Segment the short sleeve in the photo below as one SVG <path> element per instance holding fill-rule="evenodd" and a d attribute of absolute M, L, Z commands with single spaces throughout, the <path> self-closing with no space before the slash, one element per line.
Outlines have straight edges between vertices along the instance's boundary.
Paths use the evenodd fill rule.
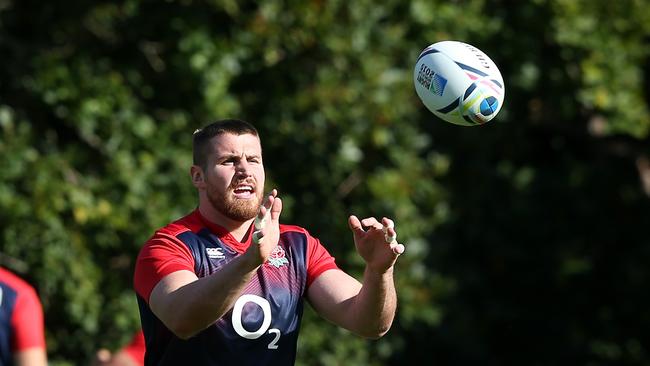
<path fill-rule="evenodd" d="M 21 351 L 30 348 L 45 348 L 44 323 L 43 311 L 41 303 L 35 290 L 31 287 L 26 287 L 19 292 L 16 301 L 15 310 L 12 316 L 11 321 L 12 327 L 14 331 L 13 336 L 12 351 Z"/>
<path fill-rule="evenodd" d="M 134 277 L 134 287 L 137 294 L 148 303 L 151 292 L 161 279 L 174 272 L 182 270 L 186 270 L 194 272 L 194 259 L 188 247 L 174 236 L 162 234 L 156 234 L 144 245 L 139 254 L 136 263 Z"/>
<path fill-rule="evenodd" d="M 319 240 L 309 235 L 308 237 L 307 260 L 307 287 L 309 287 L 314 280 L 322 273 L 330 269 L 339 269 L 335 262 L 335 258 L 329 253 Z"/>

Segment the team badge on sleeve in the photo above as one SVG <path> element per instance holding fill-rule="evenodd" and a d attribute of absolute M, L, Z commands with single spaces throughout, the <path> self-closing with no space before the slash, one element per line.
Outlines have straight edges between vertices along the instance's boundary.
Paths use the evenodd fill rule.
<path fill-rule="evenodd" d="M 278 268 L 285 264 L 288 264 L 288 261 L 286 257 L 285 252 L 281 246 L 277 245 L 270 254 L 268 260 L 268 264 L 269 264 L 277 268 Z"/>

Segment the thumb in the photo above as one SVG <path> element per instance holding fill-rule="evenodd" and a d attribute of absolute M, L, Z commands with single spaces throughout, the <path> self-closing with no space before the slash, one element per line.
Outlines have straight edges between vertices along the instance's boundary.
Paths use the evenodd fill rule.
<path fill-rule="evenodd" d="M 353 231 L 353 233 L 355 236 L 364 232 L 362 225 L 359 219 L 354 215 L 350 215 L 348 219 L 349 228 Z"/>

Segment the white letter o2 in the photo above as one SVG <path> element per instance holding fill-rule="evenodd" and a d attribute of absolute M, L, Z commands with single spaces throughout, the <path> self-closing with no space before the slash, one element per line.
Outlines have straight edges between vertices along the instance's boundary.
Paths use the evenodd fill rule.
<path fill-rule="evenodd" d="M 235 302 L 232 314 L 232 323 L 235 330 L 242 337 L 249 339 L 257 339 L 265 333 L 269 327 L 271 322 L 271 309 L 268 300 L 256 295 L 248 294 L 243 295 Z M 258 330 L 251 332 L 245 329 L 242 324 L 242 312 L 244 305 L 249 302 L 252 302 L 260 306 L 263 312 L 264 316 L 262 324 Z"/>

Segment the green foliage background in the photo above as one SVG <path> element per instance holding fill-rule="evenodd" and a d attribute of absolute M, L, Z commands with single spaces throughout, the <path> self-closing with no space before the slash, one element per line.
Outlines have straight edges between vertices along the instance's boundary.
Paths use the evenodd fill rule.
<path fill-rule="evenodd" d="M 48 352 L 52 365 L 85 365 L 98 347 L 118 348 L 140 324 L 130 281 L 136 252 L 154 229 L 192 210 L 197 199 L 188 177 L 193 130 L 218 118 L 235 117 L 252 121 L 261 131 L 270 185 L 278 188 L 286 204 L 281 221 L 306 226 L 327 245 L 342 267 L 357 275 L 363 270 L 345 223 L 348 214 L 394 217 L 407 250 L 395 269 L 400 305 L 394 328 L 380 341 L 364 341 L 330 325 L 308 310 L 302 327 L 298 359 L 299 365 L 561 365 L 650 365 L 650 302 L 645 295 L 649 282 L 650 111 L 650 3 L 640 0 L 434 1 L 286 1 L 180 0 L 66 1 L 0 0 L 0 264 L 25 276 L 39 291 L 46 313 Z M 481 48 L 499 65 L 507 87 L 505 104 L 497 119 L 482 127 L 465 128 L 444 123 L 425 109 L 413 91 L 412 68 L 419 52 L 430 43 L 448 39 L 462 40 Z"/>

